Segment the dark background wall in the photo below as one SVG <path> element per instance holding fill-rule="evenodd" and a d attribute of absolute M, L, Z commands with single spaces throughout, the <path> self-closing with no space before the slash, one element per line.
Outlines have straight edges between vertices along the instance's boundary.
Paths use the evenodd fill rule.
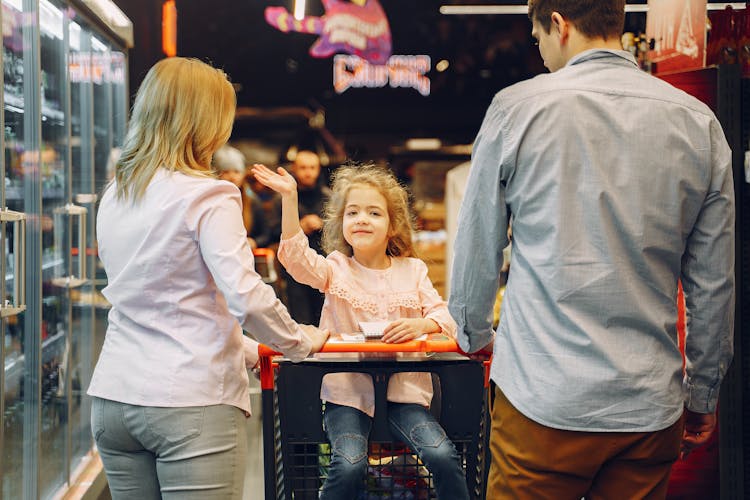
<path fill-rule="evenodd" d="M 525 16 L 480 16 L 462 17 L 441 15 L 438 10 L 440 2 L 433 0 L 380 0 L 391 27 L 394 54 L 425 54 L 431 56 L 433 67 L 441 58 L 449 61 L 450 67 L 444 73 L 429 72 L 432 83 L 431 95 L 426 98 L 413 89 L 387 88 L 380 89 L 352 88 L 341 94 L 334 92 L 332 84 L 332 59 L 315 59 L 308 52 L 317 35 L 281 32 L 267 24 L 263 15 L 265 7 L 275 5 L 293 9 L 293 1 L 259 1 L 213 0 L 208 11 L 205 2 L 177 1 L 179 16 L 178 49 L 181 54 L 199 57 L 225 69 L 234 81 L 241 85 L 238 94 L 238 105 L 262 107 L 296 105 L 325 107 L 328 126 L 337 134 L 383 133 L 412 136 L 449 136 L 458 141 L 470 141 L 475 133 L 493 93 L 508 84 L 543 70 L 539 56 L 530 43 L 530 23 Z M 323 9 L 320 0 L 308 0 L 307 15 L 322 15 Z"/>
<path fill-rule="evenodd" d="M 332 59 L 315 59 L 307 52 L 318 36 L 298 33 L 282 33 L 265 22 L 264 8 L 275 5 L 293 9 L 293 0 L 214 0 L 210 1 L 178 0 L 178 55 L 197 57 L 224 69 L 238 86 L 238 105 L 258 107 L 293 106 L 321 107 L 325 109 L 327 126 L 338 136 L 362 141 L 361 136 L 370 134 L 409 137 L 439 136 L 455 142 L 469 142 L 475 134 L 493 94 L 504 86 L 542 71 L 541 59 L 530 41 L 530 24 L 526 16 L 444 16 L 437 11 L 441 2 L 433 0 L 380 0 L 391 25 L 394 54 L 426 54 L 432 58 L 431 95 L 426 98 L 413 89 L 390 88 L 378 89 L 352 88 L 341 94 L 334 92 L 332 82 Z M 157 0 L 115 0 L 134 24 L 135 45 L 130 54 L 131 90 L 133 94 L 148 68 L 161 58 L 161 2 Z M 307 15 L 322 15 L 323 9 L 320 0 L 308 0 Z M 449 68 L 441 74 L 433 67 L 441 58 L 449 61 Z"/>
<path fill-rule="evenodd" d="M 412 137 L 439 137 L 448 143 L 468 143 L 473 140 L 492 96 L 501 88 L 544 71 L 544 67 L 530 36 L 531 24 L 525 15 L 446 16 L 439 13 L 440 4 L 459 4 L 462 0 L 379 0 L 390 22 L 394 54 L 405 55 L 425 54 L 430 56 L 433 68 L 429 73 L 432 93 L 425 98 L 415 90 L 388 87 L 380 89 L 352 88 L 339 95 L 332 89 L 333 58 L 315 59 L 308 52 L 318 35 L 282 32 L 265 23 L 264 9 L 269 6 L 280 6 L 293 10 L 294 0 L 177 0 L 178 20 L 178 55 L 196 57 L 224 69 L 237 85 L 238 105 L 265 108 L 283 106 L 300 106 L 325 109 L 326 126 L 349 147 L 365 155 L 378 143 L 393 143 Z M 130 54 L 131 90 L 133 94 L 148 68 L 161 58 L 161 0 L 115 0 L 134 24 L 135 45 Z M 307 0 L 306 15 L 322 15 L 324 11 L 320 0 Z M 629 29 L 644 29 L 645 15 L 635 18 L 629 15 Z M 450 64 L 445 72 L 435 71 L 435 65 L 444 58 Z M 526 5 L 524 0 L 504 1 L 499 3 Z M 480 0 L 465 3 L 484 3 Z"/>

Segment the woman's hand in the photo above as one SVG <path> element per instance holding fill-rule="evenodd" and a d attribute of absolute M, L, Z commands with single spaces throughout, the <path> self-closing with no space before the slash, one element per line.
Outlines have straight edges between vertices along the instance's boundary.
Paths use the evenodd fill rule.
<path fill-rule="evenodd" d="M 441 331 L 440 327 L 433 319 L 417 318 L 403 318 L 391 322 L 384 330 L 382 341 L 386 343 L 400 343 L 412 340 L 426 333 L 436 333 Z"/>
<path fill-rule="evenodd" d="M 311 340 L 312 346 L 310 352 L 312 354 L 319 352 L 327 340 L 329 336 L 329 330 L 322 330 L 311 325 L 300 324 L 300 326 L 305 335 Z"/>
<path fill-rule="evenodd" d="M 256 180 L 262 184 L 279 193 L 283 196 L 297 192 L 297 183 L 293 176 L 287 172 L 284 168 L 278 167 L 276 172 L 261 164 L 254 164 L 251 170 Z"/>

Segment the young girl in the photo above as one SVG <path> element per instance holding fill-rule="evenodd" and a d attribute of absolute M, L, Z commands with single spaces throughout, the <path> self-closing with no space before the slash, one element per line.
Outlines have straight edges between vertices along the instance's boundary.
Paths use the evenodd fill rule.
<path fill-rule="evenodd" d="M 292 176 L 280 167 L 276 173 L 259 164 L 252 168 L 257 180 L 282 194 L 282 236 L 278 258 L 295 280 L 322 290 L 325 294 L 320 326 L 334 332 L 359 332 L 359 321 L 389 321 L 382 338 L 384 342 L 397 343 L 411 340 L 423 334 L 440 332 L 455 337 L 456 325 L 443 301 L 430 282 L 424 262 L 411 257 L 414 253 L 406 192 L 389 171 L 371 165 L 340 167 L 334 178 L 332 196 L 325 210 L 323 245 L 329 256 L 324 258 L 311 249 L 299 223 L 296 182 Z M 374 413 L 374 390 L 372 380 L 366 373 L 335 373 L 324 376 L 320 397 L 325 403 L 324 425 L 332 448 L 331 466 L 320 499 L 356 499 L 362 487 L 367 467 L 367 443 Z M 432 397 L 431 375 L 427 373 L 400 373 L 391 376 L 388 387 L 388 416 L 392 433 L 414 450 L 433 475 L 438 498 L 445 500 L 469 499 L 464 474 L 454 445 L 428 410 Z"/>

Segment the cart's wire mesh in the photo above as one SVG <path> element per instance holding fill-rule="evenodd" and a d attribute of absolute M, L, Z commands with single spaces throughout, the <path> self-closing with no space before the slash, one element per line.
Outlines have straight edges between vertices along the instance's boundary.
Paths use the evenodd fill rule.
<path fill-rule="evenodd" d="M 388 442 L 370 442 L 367 471 L 362 492 L 358 500 L 367 500 L 384 499 L 425 500 L 437 498 L 435 493 L 432 475 L 409 448 L 400 443 Z M 329 443 L 310 444 L 289 442 L 294 453 L 285 457 L 287 479 L 292 488 L 292 499 L 317 499 L 322 485 L 327 477 L 331 456 Z M 470 442 L 454 442 L 455 447 L 465 468 L 467 454 L 471 446 Z"/>
<path fill-rule="evenodd" d="M 325 364 L 318 365 L 308 362 L 297 365 L 284 362 L 280 368 L 282 376 L 277 372 L 273 392 L 274 406 L 273 431 L 276 464 L 266 464 L 266 476 L 276 484 L 276 498 L 287 500 L 318 499 L 320 491 L 327 478 L 331 459 L 331 450 L 322 427 L 323 408 L 319 396 L 320 381 L 327 368 Z M 448 396 L 442 401 L 443 410 L 441 424 L 454 445 L 465 473 L 471 499 L 483 499 L 489 458 L 487 449 L 488 423 L 486 391 L 482 389 L 483 372 L 479 365 L 446 361 L 439 365 L 432 361 L 429 372 L 441 372 L 438 378 Z M 377 411 L 369 446 L 367 471 L 361 495 L 353 500 L 398 499 L 414 499 L 425 500 L 437 498 L 432 475 L 411 450 L 403 443 L 383 440 L 389 433 L 376 432 Z M 398 369 L 380 362 L 371 372 Z M 354 371 L 343 369 L 349 367 L 339 365 L 339 371 Z"/>

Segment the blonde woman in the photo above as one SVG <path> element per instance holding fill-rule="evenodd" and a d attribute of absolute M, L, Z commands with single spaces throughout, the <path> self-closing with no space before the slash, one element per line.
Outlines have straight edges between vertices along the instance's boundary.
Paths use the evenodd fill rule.
<path fill-rule="evenodd" d="M 172 58 L 160 61 L 147 74 L 136 96 L 129 128 L 112 183 L 106 188 L 99 208 L 97 224 L 99 252 L 109 280 L 103 293 L 112 305 L 105 342 L 87 393 L 93 397 L 91 430 L 101 455 L 113 499 L 201 498 L 241 499 L 246 448 L 245 419 L 250 413 L 246 365 L 257 361 L 257 344 L 243 336 L 242 329 L 297 361 L 320 349 L 328 334 L 313 327 L 298 325 L 255 271 L 243 224 L 239 192 L 233 185 L 216 179 L 210 172 L 211 156 L 230 136 L 236 106 L 234 90 L 223 72 L 194 59 Z"/>

